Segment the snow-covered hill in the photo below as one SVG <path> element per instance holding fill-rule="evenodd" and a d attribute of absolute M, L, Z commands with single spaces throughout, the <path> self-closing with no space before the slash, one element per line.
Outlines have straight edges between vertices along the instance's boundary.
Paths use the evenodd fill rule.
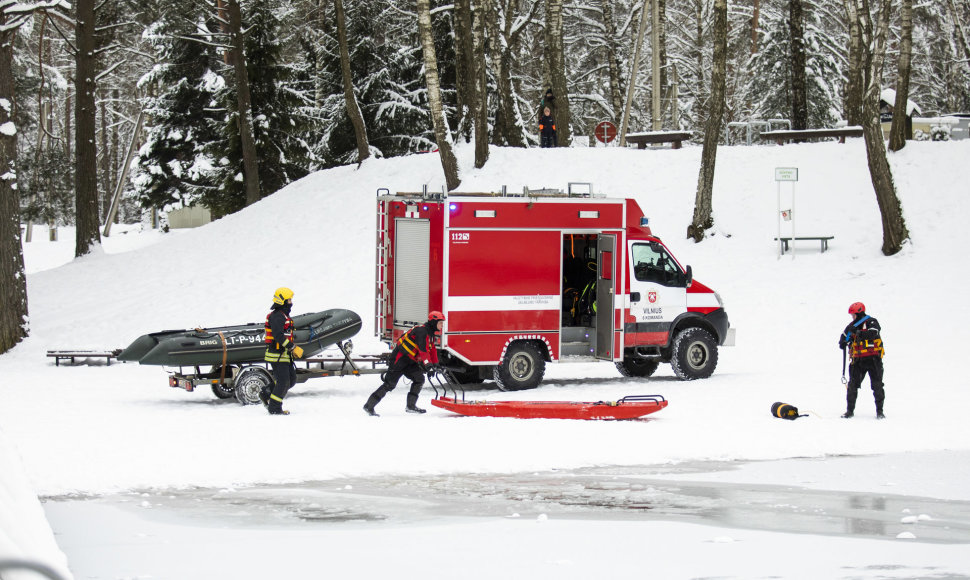
<path fill-rule="evenodd" d="M 700 148 L 650 151 L 609 149 L 493 149 L 487 167 L 475 171 L 470 147 L 459 148 L 464 191 L 568 186 L 569 182 L 591 182 L 596 193 L 637 198 L 656 232 L 698 279 L 722 294 L 739 344 L 722 350 L 716 375 L 705 381 L 679 382 L 664 365 L 650 381 L 625 379 L 609 364 L 553 364 L 542 387 L 533 391 L 498 394 L 489 383 L 473 396 L 530 399 L 614 399 L 627 394 L 663 394 L 671 406 L 644 422 L 590 422 L 457 419 L 435 408 L 423 416 L 405 415 L 402 387 L 383 400 L 380 419 L 367 418 L 360 407 L 379 379 L 372 377 L 316 380 L 294 389 L 285 403 L 293 415 L 270 418 L 263 409 L 219 400 L 203 389 L 193 393 L 170 389 L 162 369 L 128 364 L 55 367 L 44 351 L 63 347 L 118 348 L 149 331 L 261 321 L 277 286 L 295 289 L 295 313 L 341 307 L 361 313 L 365 326 L 354 342 L 359 353 L 385 349 L 373 337 L 375 191 L 439 190 L 444 182 L 435 154 L 375 161 L 315 173 L 245 210 L 201 228 L 164 235 L 129 233 L 106 240 L 103 251 L 53 268 L 48 265 L 71 256 L 70 240 L 55 247 L 37 240 L 26 247 L 32 336 L 0 359 L 0 433 L 18 450 L 31 485 L 42 495 L 144 488 L 238 485 L 376 475 L 540 470 L 598 465 L 638 465 L 697 460 L 769 459 L 970 448 L 970 427 L 961 410 L 970 408 L 970 385 L 960 365 L 970 317 L 962 292 L 970 276 L 961 243 L 970 201 L 970 142 L 913 142 L 890 159 L 913 243 L 893 258 L 881 255 L 881 222 L 860 139 L 842 143 L 720 148 L 714 187 L 715 236 L 698 245 L 684 238 L 693 208 Z M 837 336 L 848 320 L 847 306 L 860 299 L 881 322 L 886 346 L 886 421 L 876 422 L 868 384 L 862 389 L 854 421 L 837 419 L 845 405 Z M 798 233 L 834 235 L 828 251 L 820 254 L 816 241 L 799 246 L 794 258 L 777 256 L 776 167 L 799 168 L 794 209 Z M 792 423 L 771 418 L 769 408 L 774 401 L 790 402 L 814 416 Z M 965 486 L 942 480 L 929 494 L 952 499 L 970 499 Z M 831 489 L 873 483 L 834 475 L 824 481 Z"/>
<path fill-rule="evenodd" d="M 967 381 L 944 353 L 966 335 L 968 307 L 959 300 L 967 275 L 960 240 L 970 187 L 963 165 L 970 156 L 970 142 L 915 142 L 891 158 L 913 244 L 894 258 L 881 255 L 881 225 L 860 139 L 848 142 L 776 147 L 730 147 L 719 150 L 714 199 L 717 234 L 699 245 L 684 238 L 693 207 L 699 149 L 646 151 L 605 148 L 540 150 L 494 149 L 484 170 L 471 169 L 471 151 L 462 148 L 463 191 L 566 186 L 568 182 L 591 182 L 596 192 L 636 197 L 658 233 L 699 279 L 720 292 L 738 336 L 738 347 L 724 349 L 713 379 L 682 384 L 663 366 L 655 380 L 644 383 L 621 379 L 611 365 L 553 365 L 544 389 L 515 395 L 524 398 L 607 398 L 629 393 L 660 392 L 672 402 L 653 424 L 595 424 L 508 422 L 498 432 L 475 421 L 441 421 L 436 411 L 419 421 L 394 414 L 404 397 L 389 397 L 384 421 L 366 421 L 359 408 L 376 377 L 316 381 L 294 391 L 288 404 L 294 413 L 285 424 L 263 421 L 262 410 L 216 401 L 207 393 L 170 390 L 160 368 L 131 366 L 56 368 L 43 356 L 46 349 L 65 347 L 122 347 L 141 334 L 162 329 L 212 326 L 262 320 L 274 288 L 284 285 L 295 289 L 295 313 L 343 306 L 361 313 L 365 325 L 356 341 L 358 352 L 385 348 L 372 337 L 376 190 L 409 191 L 442 187 L 439 159 L 433 155 L 369 161 L 361 168 L 345 167 L 316 173 L 245 210 L 201 228 L 164 236 L 145 248 L 93 255 L 28 276 L 32 337 L 0 359 L 5 403 L 0 410 L 0 424 L 21 449 L 29 474 L 40 493 L 165 485 L 268 481 L 404 470 L 501 470 L 609 463 L 638 463 L 699 458 L 759 458 L 946 448 L 969 440 L 958 414 L 941 413 L 941 404 L 967 409 Z M 835 340 L 847 320 L 847 305 L 861 299 L 884 326 L 888 423 L 868 422 L 869 390 L 860 396 L 860 419 L 854 422 L 810 421 L 780 425 L 767 410 L 778 399 L 831 419 L 842 410 L 841 355 Z M 775 167 L 799 167 L 795 209 L 798 231 L 836 236 L 824 255 L 812 241 L 780 260 L 773 239 L 777 228 Z M 291 442 L 271 468 L 253 464 L 264 430 L 281 431 Z M 472 446 L 479 451 L 446 461 L 414 449 L 410 441 L 440 435 L 455 452 Z M 59 430 L 39 430 L 34 414 L 58 418 Z M 634 433 L 647 433 L 664 445 L 627 445 Z M 588 443 L 590 431 L 616 442 L 607 449 Z M 172 433 L 198 441 L 188 454 Z M 243 445 L 233 442 L 245 432 L 254 440 Z M 519 453 L 508 454 L 507 441 L 517 441 Z M 856 436 L 877 428 L 879 436 Z"/>

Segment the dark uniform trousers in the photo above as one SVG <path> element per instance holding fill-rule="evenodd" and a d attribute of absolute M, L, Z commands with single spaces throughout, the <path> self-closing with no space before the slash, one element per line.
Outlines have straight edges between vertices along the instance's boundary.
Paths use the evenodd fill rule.
<path fill-rule="evenodd" d="M 881 357 L 877 356 L 861 357 L 851 363 L 849 369 L 849 381 L 847 387 L 847 412 L 854 412 L 858 392 L 867 373 L 870 378 L 870 382 L 874 397 L 877 413 L 882 413 L 885 395 L 883 387 L 883 363 Z"/>
<path fill-rule="evenodd" d="M 296 379 L 296 371 L 294 363 L 290 361 L 271 362 L 272 372 L 275 383 L 271 394 L 281 399 L 285 398 L 288 391 L 294 386 Z M 270 399 L 269 406 L 271 410 L 282 410 L 282 403 L 276 400 Z"/>
<path fill-rule="evenodd" d="M 407 405 L 412 406 L 416 404 L 422 387 L 424 383 L 424 371 L 420 365 L 411 359 L 397 348 L 396 358 L 382 377 L 383 383 L 371 396 L 367 404 L 372 407 L 388 393 L 394 389 L 402 376 L 406 376 L 412 383 L 407 398 Z"/>

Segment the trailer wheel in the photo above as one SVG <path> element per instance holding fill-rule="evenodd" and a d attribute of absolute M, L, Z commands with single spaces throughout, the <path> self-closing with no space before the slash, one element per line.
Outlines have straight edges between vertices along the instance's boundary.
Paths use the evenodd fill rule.
<path fill-rule="evenodd" d="M 543 377 L 545 368 L 545 361 L 535 346 L 526 342 L 520 342 L 509 347 L 501 365 L 494 368 L 493 377 L 499 388 L 504 391 L 515 391 L 535 388 L 539 385 Z"/>
<path fill-rule="evenodd" d="M 671 365 L 677 377 L 683 380 L 692 380 L 711 377 L 716 367 L 718 358 L 717 343 L 714 337 L 707 331 L 700 328 L 688 328 L 677 335 L 673 343 Z"/>
<path fill-rule="evenodd" d="M 221 383 L 213 383 L 211 387 L 212 391 L 217 398 L 222 399 L 226 399 L 233 398 L 235 394 L 235 388 L 225 382 Z M 230 378 L 234 371 L 233 365 L 226 368 L 226 377 Z M 213 367 L 209 374 L 218 374 L 222 367 Z"/>
<path fill-rule="evenodd" d="M 262 404 L 259 398 L 259 394 L 264 387 L 268 387 L 272 388 L 274 384 L 273 378 L 267 370 L 258 366 L 246 366 L 239 371 L 234 380 L 234 394 L 238 402 L 244 405 Z"/>
<path fill-rule="evenodd" d="M 648 377 L 652 376 L 659 366 L 660 361 L 657 359 L 651 359 L 639 357 L 630 357 L 615 363 L 616 367 L 622 376 L 627 377 Z"/>

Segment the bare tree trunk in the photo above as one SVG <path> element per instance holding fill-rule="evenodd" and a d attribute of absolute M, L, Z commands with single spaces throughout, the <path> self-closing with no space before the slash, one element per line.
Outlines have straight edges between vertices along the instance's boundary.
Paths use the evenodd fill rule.
<path fill-rule="evenodd" d="M 658 26 L 659 44 L 660 82 L 660 95 L 663 102 L 666 103 L 669 98 L 668 92 L 669 90 L 667 48 L 667 39 L 666 0 L 656 0 L 659 18 Z M 666 109 L 667 105 L 663 104 L 662 108 Z"/>
<path fill-rule="evenodd" d="M 477 81 L 474 48 L 472 16 L 472 0 L 454 0 L 454 31 L 456 104 L 459 115 L 457 134 L 468 142 L 471 135 L 471 130 L 476 112 L 474 103 L 475 85 Z"/>
<path fill-rule="evenodd" d="M 567 84 L 563 34 L 563 21 L 562 16 L 563 0 L 545 0 L 546 14 L 547 54 L 550 69 L 551 83 L 556 101 L 556 109 L 554 116 L 556 123 L 556 133 L 558 145 L 567 147 L 571 146 L 571 117 L 569 103 L 569 93 Z"/>
<path fill-rule="evenodd" d="M 99 167 L 100 177 L 99 182 L 101 191 L 99 193 L 99 212 L 100 220 L 99 225 L 103 223 L 108 211 L 110 203 L 110 164 L 108 141 L 109 132 L 107 99 L 102 94 L 102 99 L 100 105 L 100 114 L 101 128 L 99 136 L 100 148 L 100 156 Z"/>
<path fill-rule="evenodd" d="M 626 136 L 630 120 L 633 97 L 636 87 L 636 79 L 638 75 L 641 49 L 646 28 L 648 13 L 648 0 L 643 0 L 641 8 L 641 15 L 637 37 L 634 46 L 629 83 L 627 89 L 627 93 L 620 130 L 619 141 L 620 147 L 626 147 Z"/>
<path fill-rule="evenodd" d="M 807 84 L 806 77 L 806 56 L 804 42 L 804 33 L 802 0 L 789 0 L 789 24 L 791 55 L 792 103 L 792 130 L 803 130 L 808 128 Z"/>
<path fill-rule="evenodd" d="M 901 0 L 901 30 L 894 110 L 889 139 L 889 150 L 898 151 L 905 147 L 906 140 L 912 138 L 912 134 L 907 134 L 907 127 L 911 128 L 911 124 L 907 123 L 908 115 L 907 105 L 908 101 L 911 67 L 913 22 L 912 15 L 912 0 Z"/>
<path fill-rule="evenodd" d="M 695 34 L 692 55 L 696 61 L 697 73 L 695 96 L 692 109 L 694 126 L 700 126 L 706 124 L 707 114 L 704 108 L 705 99 L 703 98 L 705 69 L 703 56 L 704 38 L 704 26 L 703 12 L 704 2 L 701 0 L 695 0 L 694 4 L 695 12 Z"/>
<path fill-rule="evenodd" d="M 484 0 L 475 0 L 473 5 L 472 34 L 472 43 L 473 57 L 472 62 L 474 73 L 474 112 L 475 152 L 475 168 L 483 168 L 488 159 L 489 155 L 488 110 L 487 91 L 487 74 L 485 58 L 485 30 L 486 8 Z"/>
<path fill-rule="evenodd" d="M 948 3 L 950 10 L 956 33 L 958 44 L 962 49 L 965 67 L 970 71 L 970 41 L 968 41 L 968 34 L 964 28 L 964 23 L 961 17 L 961 14 L 956 5 L 954 0 L 949 0 Z"/>
<path fill-rule="evenodd" d="M 362 162 L 369 157 L 369 144 L 365 124 L 354 91 L 351 69 L 343 0 L 334 0 L 337 23 L 338 39 L 345 100 L 348 115 L 354 128 L 358 152 L 358 163 Z"/>
<path fill-rule="evenodd" d="M 515 147 L 526 147 L 527 140 L 524 125 L 513 92 L 511 74 L 512 52 L 518 45 L 520 32 L 525 29 L 524 22 L 531 21 L 539 4 L 538 0 L 533 5 L 533 10 L 524 17 L 518 29 L 512 28 L 518 19 L 515 11 L 518 4 L 504 0 L 497 0 L 491 3 L 479 0 L 479 5 L 485 15 L 484 5 L 491 4 L 492 10 L 487 12 L 486 23 L 488 27 L 491 44 L 492 71 L 497 83 L 498 104 L 492 138 L 496 144 L 504 144 Z"/>
<path fill-rule="evenodd" d="M 76 29 L 75 126 L 75 182 L 76 230 L 75 257 L 87 255 L 93 247 L 100 244 L 100 216 L 98 208 L 98 169 L 97 164 L 95 82 L 97 76 L 95 54 L 95 0 L 77 0 L 76 5 Z"/>
<path fill-rule="evenodd" d="M 247 207 L 261 199 L 259 176 L 259 167 L 252 122 L 251 98 L 243 38 L 240 6 L 238 0 L 227 0 L 226 5 L 229 18 L 229 30 L 232 48 L 230 56 L 234 70 L 236 83 L 237 117 L 243 160 L 243 172 Z"/>
<path fill-rule="evenodd" d="M 458 165 L 453 151 L 451 135 L 448 128 L 441 97 L 436 53 L 433 42 L 430 9 L 430 0 L 417 0 L 418 27 L 425 67 L 425 74 L 429 104 L 435 134 L 448 191 L 456 189 L 461 183 L 458 173 Z"/>
<path fill-rule="evenodd" d="M 713 227 L 712 207 L 713 180 L 714 176 L 718 139 L 720 134 L 722 117 L 725 109 L 727 39 L 727 0 L 714 0 L 714 50 L 712 68 L 712 89 L 709 106 L 710 113 L 705 128 L 701 161 L 692 223 L 687 227 L 687 237 L 699 242 L 705 238 L 705 230 Z"/>
<path fill-rule="evenodd" d="M 855 0 L 844 0 L 849 33 L 847 77 L 845 92 L 844 114 L 849 126 L 863 125 L 862 103 L 863 93 L 862 48 L 862 35 L 859 8 Z"/>
<path fill-rule="evenodd" d="M 758 52 L 759 34 L 759 29 L 758 31 L 760 16 L 760 0 L 753 0 L 753 10 L 750 33 L 751 47 L 751 54 L 755 54 Z"/>
<path fill-rule="evenodd" d="M 874 30 L 869 0 L 862 0 L 860 12 L 865 49 L 863 54 L 865 93 L 863 101 L 863 128 L 870 174 L 880 211 L 883 228 L 883 239 L 882 252 L 888 256 L 898 253 L 909 236 L 887 158 L 878 105 L 880 96 L 882 75 L 892 0 L 878 0 L 880 8 L 878 23 Z"/>
<path fill-rule="evenodd" d="M 29 334 L 26 283 L 20 231 L 20 199 L 16 183 L 17 132 L 0 131 L 0 302 L 3 306 L 0 310 L 0 354 L 8 351 Z M 7 29 L 9 21 L 4 9 L 0 6 L 0 126 L 12 121 L 12 105 L 15 101 L 13 72 L 13 46 L 16 29 Z"/>
<path fill-rule="evenodd" d="M 616 42 L 616 28 L 614 12 L 614 0 L 601 0 L 607 62 L 610 84 L 610 102 L 613 109 L 614 120 L 618 120 L 623 110 L 623 93 L 620 76 L 620 66 Z"/>
<path fill-rule="evenodd" d="M 119 133 L 119 123 L 112 123 L 111 136 L 111 146 L 109 160 L 109 175 L 108 184 L 113 187 L 118 183 L 119 157 L 120 138 Z M 112 98 L 115 103 L 120 103 L 120 94 L 117 88 L 112 91 Z M 108 199 L 110 207 L 111 198 L 110 193 Z M 109 186 L 109 191 L 112 189 Z M 115 219 L 117 223 L 117 216 Z"/>

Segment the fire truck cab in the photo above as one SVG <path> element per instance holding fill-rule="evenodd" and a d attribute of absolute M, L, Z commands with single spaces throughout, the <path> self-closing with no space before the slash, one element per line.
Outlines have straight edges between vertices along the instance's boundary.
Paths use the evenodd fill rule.
<path fill-rule="evenodd" d="M 376 335 L 391 346 L 409 329 L 426 321 L 430 310 L 440 310 L 446 317 L 438 353 L 450 381 L 473 383 L 492 378 L 503 391 L 534 388 L 541 382 L 547 362 L 612 361 L 624 376 L 650 377 L 661 363 L 670 363 L 676 376 L 688 380 L 710 377 L 716 368 L 719 346 L 733 346 L 734 334 L 719 294 L 694 279 L 691 266 L 683 266 L 651 231 L 637 201 L 545 190 L 514 195 L 491 193 L 392 193 L 382 188 L 377 197 Z"/>

